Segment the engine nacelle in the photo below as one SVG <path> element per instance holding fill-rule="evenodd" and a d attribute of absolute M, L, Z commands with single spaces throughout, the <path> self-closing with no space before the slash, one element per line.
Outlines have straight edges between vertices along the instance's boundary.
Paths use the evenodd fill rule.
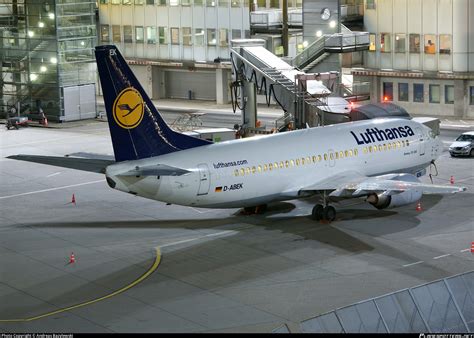
<path fill-rule="evenodd" d="M 408 190 L 398 194 L 389 195 L 381 194 L 371 194 L 367 196 L 367 201 L 378 209 L 385 209 L 398 207 L 414 203 L 420 200 L 422 196 L 422 192 L 417 190 Z M 414 175 L 403 174 L 395 178 L 397 180 L 409 182 L 420 182 Z"/>

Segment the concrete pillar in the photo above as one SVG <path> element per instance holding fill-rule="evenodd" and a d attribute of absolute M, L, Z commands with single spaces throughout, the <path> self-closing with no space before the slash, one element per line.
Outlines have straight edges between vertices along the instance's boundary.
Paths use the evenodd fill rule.
<path fill-rule="evenodd" d="M 381 95 L 382 97 L 381 88 L 381 78 L 378 76 L 371 76 L 370 79 L 371 84 L 370 85 L 370 102 L 373 103 L 377 103 L 381 101 Z"/>
<path fill-rule="evenodd" d="M 467 80 L 454 80 L 454 118 L 467 118 L 468 114 L 469 97 L 468 96 L 468 84 Z"/>
<path fill-rule="evenodd" d="M 219 104 L 226 104 L 229 102 L 228 97 L 228 70 L 219 68 L 217 69 L 216 70 L 216 103 Z"/>

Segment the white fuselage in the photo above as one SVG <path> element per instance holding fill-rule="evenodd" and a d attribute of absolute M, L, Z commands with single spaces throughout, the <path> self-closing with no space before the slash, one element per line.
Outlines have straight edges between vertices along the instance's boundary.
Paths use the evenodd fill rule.
<path fill-rule="evenodd" d="M 441 141 L 433 136 L 429 128 L 412 120 L 396 119 L 378 119 L 313 128 L 264 136 L 230 141 L 208 145 L 141 160 L 121 162 L 107 167 L 106 175 L 115 182 L 115 189 L 168 203 L 191 206 L 222 208 L 254 206 L 278 200 L 286 200 L 298 197 L 298 191 L 317 182 L 341 172 L 354 171 L 366 176 L 373 176 L 388 173 L 408 173 L 415 174 L 421 171 L 440 155 L 442 148 Z M 139 166 L 150 166 L 162 164 L 187 170 L 191 172 L 180 176 L 152 176 L 130 177 L 118 175 Z"/>

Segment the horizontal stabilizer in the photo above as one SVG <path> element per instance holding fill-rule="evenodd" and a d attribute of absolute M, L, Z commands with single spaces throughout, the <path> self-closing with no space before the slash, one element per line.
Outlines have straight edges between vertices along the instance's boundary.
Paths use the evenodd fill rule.
<path fill-rule="evenodd" d="M 149 166 L 140 167 L 138 166 L 134 169 L 117 175 L 119 176 L 180 176 L 190 172 L 183 169 L 165 165 L 161 164 L 157 164 L 159 165 Z"/>
<path fill-rule="evenodd" d="M 111 160 L 95 159 L 91 159 L 68 157 L 38 156 L 40 155 L 13 155 L 6 158 L 25 161 L 49 165 L 92 172 L 99 173 L 104 173 L 107 166 L 115 163 L 116 162 Z"/>

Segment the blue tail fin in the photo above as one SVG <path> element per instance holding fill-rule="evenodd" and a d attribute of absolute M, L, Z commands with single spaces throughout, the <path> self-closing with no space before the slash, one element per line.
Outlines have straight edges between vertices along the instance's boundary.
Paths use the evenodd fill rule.
<path fill-rule="evenodd" d="M 96 58 L 104 99 L 114 151 L 116 161 L 134 160 L 156 156 L 205 145 L 211 142 L 181 134 L 170 129 L 158 112 L 116 47 L 112 45 L 97 46 L 95 50 Z"/>

